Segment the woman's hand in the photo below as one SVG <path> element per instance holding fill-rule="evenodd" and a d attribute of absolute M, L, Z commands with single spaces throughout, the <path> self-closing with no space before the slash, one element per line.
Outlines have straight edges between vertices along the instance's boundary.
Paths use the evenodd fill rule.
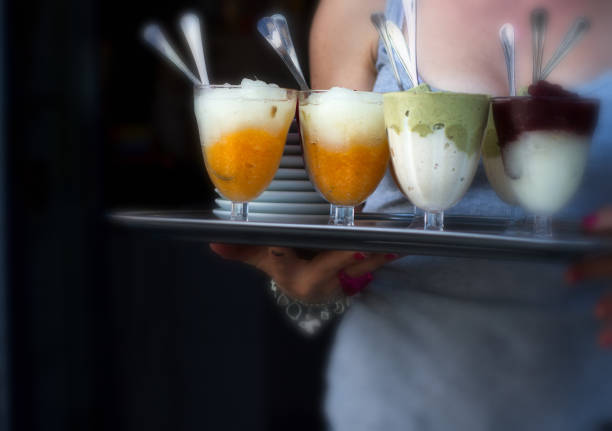
<path fill-rule="evenodd" d="M 585 259 L 571 266 L 565 275 L 568 282 L 573 283 L 588 279 L 607 279 L 612 280 L 612 255 L 603 256 Z M 595 310 L 595 315 L 602 323 L 602 328 L 599 335 L 599 342 L 602 347 L 612 348 L 612 294 L 606 294 L 597 304 Z M 583 221 L 583 228 L 588 234 L 603 235 L 612 235 L 612 206 L 603 209 L 587 217 Z"/>
<path fill-rule="evenodd" d="M 386 263 L 397 258 L 397 254 L 382 254 L 341 251 L 328 251 L 320 252 L 310 259 L 302 258 L 296 250 L 290 248 L 259 246 L 254 246 L 219 244 L 209 244 L 213 251 L 224 258 L 244 262 L 261 270 L 271 277 L 286 294 L 294 298 L 309 302 L 324 301 L 336 295 L 342 287 L 339 275 L 343 271 L 350 278 L 357 278 L 362 277 L 366 282 L 371 280 L 371 273 Z"/>

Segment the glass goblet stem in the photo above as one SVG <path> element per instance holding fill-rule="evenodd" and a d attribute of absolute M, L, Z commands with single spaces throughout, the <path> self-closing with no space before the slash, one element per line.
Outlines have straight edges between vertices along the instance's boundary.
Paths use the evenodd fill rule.
<path fill-rule="evenodd" d="M 337 225 L 354 226 L 354 207 L 350 206 L 346 206 L 334 205 L 334 214 L 332 219 L 330 220 L 331 224 Z"/>
<path fill-rule="evenodd" d="M 232 202 L 231 207 L 231 214 L 230 219 L 233 221 L 248 221 L 248 216 L 249 202 Z"/>
<path fill-rule="evenodd" d="M 552 226 L 552 217 L 548 215 L 535 215 L 533 222 L 533 232 L 534 236 L 541 237 L 553 237 Z"/>
<path fill-rule="evenodd" d="M 424 230 L 440 231 L 444 230 L 444 211 L 425 211 L 424 216 Z"/>

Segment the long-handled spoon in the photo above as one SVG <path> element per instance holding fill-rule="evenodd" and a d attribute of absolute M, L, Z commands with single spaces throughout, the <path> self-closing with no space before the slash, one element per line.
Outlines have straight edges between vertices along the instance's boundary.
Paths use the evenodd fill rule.
<path fill-rule="evenodd" d="M 206 68 L 206 64 L 202 39 L 202 34 L 199 17 L 192 13 L 185 13 L 180 19 L 180 26 L 186 39 L 196 64 L 201 82 L 205 85 L 209 84 L 208 74 Z"/>
<path fill-rule="evenodd" d="M 532 52 L 533 58 L 532 81 L 534 83 L 540 80 L 542 69 L 543 50 L 545 39 L 548 20 L 548 13 L 546 9 L 542 8 L 536 8 L 531 12 L 530 19 L 532 34 Z"/>
<path fill-rule="evenodd" d="M 552 71 L 558 64 L 568 53 L 571 49 L 582 37 L 590 27 L 590 21 L 584 17 L 580 17 L 574 21 L 573 25 L 570 28 L 559 46 L 540 74 L 539 79 L 545 80 Z"/>
<path fill-rule="evenodd" d="M 506 23 L 499 29 L 499 35 L 504 55 L 508 79 L 510 96 L 516 96 L 515 73 L 515 47 L 514 28 L 512 24 Z"/>
<path fill-rule="evenodd" d="M 392 48 L 399 59 L 401 64 L 409 78 L 412 87 L 418 85 L 413 69 L 411 66 L 411 56 L 402 33 L 398 26 L 394 22 L 387 20 L 386 23 L 386 28 Z"/>
<path fill-rule="evenodd" d="M 383 13 L 374 13 L 370 15 L 370 20 L 377 30 L 385 48 L 387 52 L 394 76 L 397 82 L 399 88 L 403 90 L 404 86 L 396 66 L 390 41 L 387 31 L 386 26 L 386 19 Z"/>
<path fill-rule="evenodd" d="M 412 76 L 414 77 L 413 84 L 415 86 L 419 85 L 418 80 L 417 57 L 417 45 L 416 41 L 417 29 L 417 0 L 402 0 L 408 34 L 408 48 L 411 60 L 411 68 Z"/>
<path fill-rule="evenodd" d="M 172 47 L 160 28 L 157 24 L 148 24 L 143 30 L 142 35 L 145 41 L 158 51 L 188 77 L 192 81 L 194 85 L 202 85 L 201 81 L 193 75 L 193 74 L 186 66 Z"/>
<path fill-rule="evenodd" d="M 301 90 L 308 90 L 309 88 L 301 69 L 289 31 L 287 22 L 284 15 L 276 14 L 269 17 L 265 17 L 259 20 L 257 24 L 257 29 L 273 48 L 281 58 L 289 69 L 293 76 L 296 80 Z"/>
<path fill-rule="evenodd" d="M 287 51 L 301 75 L 303 77 L 304 76 L 300 65 L 297 56 L 292 39 L 290 33 L 288 24 L 286 18 L 281 14 L 275 14 L 270 17 L 275 25 L 279 32 L 284 45 L 287 47 Z"/>

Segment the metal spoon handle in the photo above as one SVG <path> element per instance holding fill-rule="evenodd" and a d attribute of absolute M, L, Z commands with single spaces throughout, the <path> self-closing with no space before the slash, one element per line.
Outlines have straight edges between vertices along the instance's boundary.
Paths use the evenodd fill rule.
<path fill-rule="evenodd" d="M 411 82 L 412 87 L 418 85 L 416 78 L 413 74 L 411 56 L 402 33 L 398 26 L 394 22 L 387 20 L 386 23 L 386 28 L 392 48 L 399 59 L 401 64 L 409 78 Z"/>
<path fill-rule="evenodd" d="M 291 36 L 289 31 L 289 27 L 285 17 L 280 14 L 276 14 L 271 16 L 271 18 L 276 26 L 281 36 L 284 45 L 287 49 L 289 55 L 302 76 L 304 76 L 300 66 Z"/>
<path fill-rule="evenodd" d="M 414 78 L 413 82 L 415 86 L 418 85 L 417 55 L 417 46 L 416 42 L 417 28 L 417 0 L 402 0 L 405 16 L 405 21 L 407 26 L 408 36 L 408 48 L 411 60 L 411 71 Z"/>
<path fill-rule="evenodd" d="M 569 29 L 561 43 L 553 55 L 544 68 L 544 69 L 540 75 L 540 79 L 544 80 L 558 64 L 569 52 L 574 45 L 578 42 L 590 27 L 590 21 L 584 17 L 580 17 L 574 21 L 573 25 Z"/>
<path fill-rule="evenodd" d="M 202 84 L 186 66 L 172 47 L 160 28 L 157 24 L 148 24 L 143 30 L 142 35 L 145 41 L 148 43 L 159 52 L 180 70 L 196 85 L 200 85 Z"/>
<path fill-rule="evenodd" d="M 396 66 L 393 52 L 389 38 L 386 28 L 386 19 L 383 13 L 371 13 L 370 20 L 377 30 L 382 41 L 386 51 L 388 55 L 389 61 L 391 65 L 394 76 L 400 89 L 404 90 L 404 86 Z"/>
<path fill-rule="evenodd" d="M 511 96 L 516 96 L 515 73 L 515 44 L 514 29 L 512 24 L 506 23 L 499 29 L 499 35 L 505 60 L 509 86 L 509 91 Z"/>
<path fill-rule="evenodd" d="M 541 79 L 540 78 L 542 69 L 543 50 L 548 20 L 548 13 L 546 9 L 538 8 L 532 11 L 530 18 L 532 33 L 532 49 L 533 59 L 532 82 L 534 83 Z"/>
<path fill-rule="evenodd" d="M 301 69 L 289 31 L 286 19 L 281 14 L 277 14 L 270 17 L 265 17 L 259 20 L 257 24 L 257 28 L 260 33 L 268 42 L 278 54 L 289 69 L 293 76 L 296 80 L 301 90 L 308 90 L 309 88 Z"/>
<path fill-rule="evenodd" d="M 200 79 L 203 84 L 208 85 L 209 81 L 206 65 L 203 47 L 201 26 L 198 16 L 192 13 L 186 13 L 180 19 L 180 26 L 186 39 L 196 64 L 199 73 Z"/>

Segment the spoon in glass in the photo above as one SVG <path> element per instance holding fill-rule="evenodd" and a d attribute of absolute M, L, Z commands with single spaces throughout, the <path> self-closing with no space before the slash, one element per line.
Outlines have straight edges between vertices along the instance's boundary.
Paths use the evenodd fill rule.
<path fill-rule="evenodd" d="M 533 84 L 540 80 L 542 69 L 543 50 L 548 20 L 548 13 L 546 9 L 542 8 L 536 8 L 531 13 L 530 18 L 532 34 L 532 51 L 533 59 L 532 80 Z"/>
<path fill-rule="evenodd" d="M 392 50 L 399 59 L 402 66 L 410 82 L 409 87 L 414 87 L 416 82 L 416 78 L 413 74 L 413 70 L 410 66 L 411 62 L 411 56 L 405 39 L 400 29 L 394 22 L 387 20 L 385 23 L 385 28 Z M 417 207 L 413 203 L 410 213 L 412 219 L 409 228 L 414 229 L 421 229 L 424 225 L 424 219 L 423 215 L 419 214 Z"/>
<path fill-rule="evenodd" d="M 289 69 L 293 76 L 296 80 L 300 89 L 305 91 L 310 89 L 303 75 L 290 34 L 287 22 L 284 16 L 280 14 L 276 14 L 269 17 L 265 17 L 259 20 L 257 24 L 257 28 L 259 32 L 268 42 L 281 58 Z"/>
<path fill-rule="evenodd" d="M 202 85 L 202 82 L 197 78 L 194 75 L 187 67 L 180 58 L 163 33 L 159 25 L 152 23 L 145 26 L 142 32 L 143 39 L 167 59 L 176 67 L 195 85 Z"/>
<path fill-rule="evenodd" d="M 382 41 L 389 58 L 389 61 L 391 65 L 393 74 L 397 82 L 398 86 L 402 90 L 406 89 L 401 79 L 394 60 L 393 51 L 390 40 L 387 30 L 386 23 L 386 19 L 384 14 L 379 12 L 371 14 L 370 19 L 372 23 L 377 30 Z"/>
<path fill-rule="evenodd" d="M 185 13 L 180 19 L 180 26 L 186 39 L 198 70 L 201 82 L 205 85 L 209 84 L 208 74 L 207 71 L 202 39 L 202 34 L 199 17 L 192 13 Z"/>
<path fill-rule="evenodd" d="M 515 73 L 515 45 L 514 28 L 511 24 L 507 23 L 502 25 L 499 31 L 499 35 L 504 55 L 507 72 L 510 96 L 516 96 Z"/>
<path fill-rule="evenodd" d="M 417 58 L 417 46 L 416 42 L 417 20 L 417 0 L 402 0 L 404 11 L 405 19 L 408 35 L 408 50 L 410 54 L 412 75 L 414 78 L 413 82 L 415 86 L 419 85 L 418 81 Z"/>
<path fill-rule="evenodd" d="M 391 46 L 398 58 L 410 81 L 411 87 L 415 87 L 417 82 L 416 77 L 414 74 L 414 69 L 411 65 L 413 64 L 411 53 L 409 50 L 404 37 L 400 29 L 394 22 L 387 20 L 386 23 L 386 28 L 389 38 Z"/>
<path fill-rule="evenodd" d="M 539 77 L 540 81 L 546 79 L 551 72 L 568 53 L 571 49 L 582 37 L 590 28 L 590 21 L 585 17 L 581 17 L 576 19 L 566 34 L 564 38 L 555 52 L 544 68 Z"/>

